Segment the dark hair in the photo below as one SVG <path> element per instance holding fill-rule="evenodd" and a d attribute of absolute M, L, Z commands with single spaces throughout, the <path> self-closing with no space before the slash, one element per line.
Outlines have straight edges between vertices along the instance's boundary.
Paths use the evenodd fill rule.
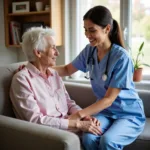
<path fill-rule="evenodd" d="M 88 19 L 92 21 L 93 23 L 98 25 L 104 28 L 109 24 L 111 25 L 111 30 L 109 34 L 109 38 L 111 42 L 119 45 L 123 47 L 124 47 L 124 44 L 122 36 L 121 30 L 118 23 L 115 19 L 112 18 L 112 14 L 111 13 L 106 7 L 102 6 L 96 6 L 92 8 L 84 15 L 83 20 L 87 20 Z"/>

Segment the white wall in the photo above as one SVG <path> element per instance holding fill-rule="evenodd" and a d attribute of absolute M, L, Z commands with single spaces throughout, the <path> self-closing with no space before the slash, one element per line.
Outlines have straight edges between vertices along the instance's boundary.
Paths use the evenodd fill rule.
<path fill-rule="evenodd" d="M 5 33 L 4 24 L 4 17 L 3 4 L 3 0 L 0 0 L 0 65 L 3 64 L 8 64 L 13 63 L 18 61 L 18 57 L 16 49 L 12 48 L 9 48 L 9 49 L 5 47 L 5 36 L 4 31 Z"/>

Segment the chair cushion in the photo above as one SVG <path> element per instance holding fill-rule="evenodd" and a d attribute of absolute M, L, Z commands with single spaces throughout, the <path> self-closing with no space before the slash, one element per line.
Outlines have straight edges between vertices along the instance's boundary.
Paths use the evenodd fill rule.
<path fill-rule="evenodd" d="M 138 139 L 143 140 L 150 140 L 150 118 L 147 118 L 146 121 L 145 127 L 143 131 L 139 137 L 138 138 Z"/>

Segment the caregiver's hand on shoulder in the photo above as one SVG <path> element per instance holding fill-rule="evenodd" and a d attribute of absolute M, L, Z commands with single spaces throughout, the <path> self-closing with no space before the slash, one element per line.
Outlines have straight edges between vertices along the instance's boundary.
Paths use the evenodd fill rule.
<path fill-rule="evenodd" d="M 20 71 L 26 66 L 24 65 L 20 65 L 18 69 L 16 70 L 15 70 L 14 74 L 15 74 Z"/>
<path fill-rule="evenodd" d="M 101 135 L 102 133 L 99 126 L 97 126 L 92 122 L 94 121 L 77 121 L 77 129 L 81 129 L 80 130 L 85 132 L 89 132 L 96 135 Z"/>

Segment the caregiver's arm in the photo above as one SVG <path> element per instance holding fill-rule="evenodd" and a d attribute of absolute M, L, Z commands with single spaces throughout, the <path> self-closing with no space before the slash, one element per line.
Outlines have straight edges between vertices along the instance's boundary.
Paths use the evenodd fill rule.
<path fill-rule="evenodd" d="M 85 117 L 86 116 L 95 114 L 105 109 L 106 108 L 111 106 L 114 100 L 115 100 L 119 93 L 121 89 L 115 88 L 108 88 L 108 89 L 104 97 L 105 98 L 103 98 L 99 100 L 95 103 L 87 107 L 86 108 L 79 111 L 75 114 L 74 115 L 70 115 L 70 117 L 68 118 L 75 119 L 80 119 Z"/>
<path fill-rule="evenodd" d="M 77 71 L 77 70 L 71 63 L 67 65 L 54 66 L 53 69 L 55 69 L 61 77 L 65 76 L 69 76 Z"/>

